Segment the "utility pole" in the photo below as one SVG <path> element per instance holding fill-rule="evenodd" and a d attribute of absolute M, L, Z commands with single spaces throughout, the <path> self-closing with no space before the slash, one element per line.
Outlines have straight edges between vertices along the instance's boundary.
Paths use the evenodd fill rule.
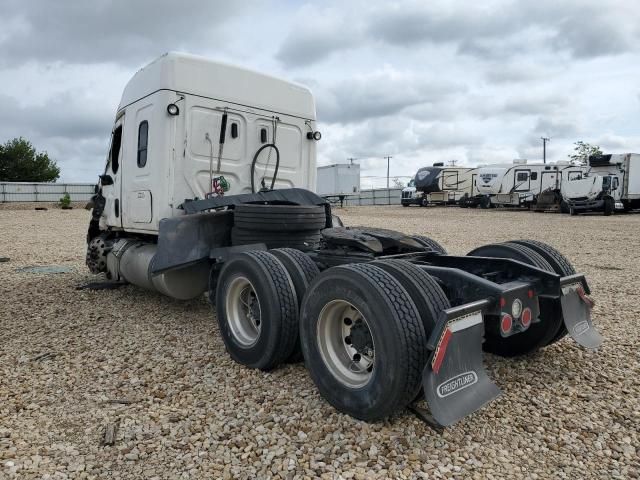
<path fill-rule="evenodd" d="M 541 138 L 543 142 L 543 163 L 547 164 L 546 163 L 546 143 L 550 141 L 550 138 L 546 137 L 541 137 Z"/>
<path fill-rule="evenodd" d="M 386 177 L 387 183 L 387 188 L 388 204 L 391 204 L 389 179 L 390 177 L 390 159 L 394 157 L 390 156 L 383 157 L 387 159 L 387 179 Z"/>
<path fill-rule="evenodd" d="M 390 156 L 385 156 L 387 157 L 382 157 L 387 159 L 387 189 L 389 190 L 390 169 L 390 159 L 394 157 Z"/>

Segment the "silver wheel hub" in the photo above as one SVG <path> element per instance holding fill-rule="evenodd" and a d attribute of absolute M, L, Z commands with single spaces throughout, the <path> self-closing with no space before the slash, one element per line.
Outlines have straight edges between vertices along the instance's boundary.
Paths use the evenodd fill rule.
<path fill-rule="evenodd" d="M 262 322 L 260 303 L 255 290 L 251 282 L 245 277 L 240 275 L 233 278 L 230 282 L 227 292 L 225 303 L 228 323 L 232 334 L 237 342 L 242 346 L 249 347 L 253 345 L 257 342 L 261 332 Z"/>
<path fill-rule="evenodd" d="M 372 376 L 375 363 L 375 348 L 369 325 L 361 312 L 350 303 L 344 300 L 333 300 L 324 306 L 319 316 L 317 327 L 318 346 L 323 362 L 336 379 L 349 388 L 358 388 L 367 384 Z"/>

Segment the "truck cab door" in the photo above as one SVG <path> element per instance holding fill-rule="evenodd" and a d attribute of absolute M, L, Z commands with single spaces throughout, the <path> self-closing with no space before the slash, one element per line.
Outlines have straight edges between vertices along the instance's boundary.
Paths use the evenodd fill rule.
<path fill-rule="evenodd" d="M 105 198 L 105 206 L 103 215 L 105 218 L 107 226 L 116 227 L 122 227 L 122 203 L 121 196 L 123 145 L 124 115 L 117 119 L 112 132 L 111 141 L 105 174 L 101 178 L 102 194 Z"/>

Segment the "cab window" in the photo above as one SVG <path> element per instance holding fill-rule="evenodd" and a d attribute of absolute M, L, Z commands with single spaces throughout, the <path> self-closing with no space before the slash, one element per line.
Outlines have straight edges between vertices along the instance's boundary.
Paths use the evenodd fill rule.
<path fill-rule="evenodd" d="M 139 124 L 138 136 L 137 157 L 137 166 L 141 168 L 145 167 L 147 160 L 148 129 L 148 122 L 145 120 Z"/>
<path fill-rule="evenodd" d="M 119 156 L 121 147 L 122 133 L 122 125 L 118 125 L 118 126 L 113 133 L 111 146 L 110 153 L 110 158 L 111 168 L 114 174 L 118 172 L 119 168 Z"/>
<path fill-rule="evenodd" d="M 517 175 L 517 180 L 518 182 L 522 182 L 527 181 L 528 177 L 528 173 L 526 172 L 518 172 Z"/>

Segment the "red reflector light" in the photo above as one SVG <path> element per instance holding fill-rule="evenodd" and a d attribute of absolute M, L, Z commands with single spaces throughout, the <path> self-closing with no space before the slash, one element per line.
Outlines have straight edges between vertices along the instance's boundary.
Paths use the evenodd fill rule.
<path fill-rule="evenodd" d="M 502 317 L 501 321 L 501 325 L 500 325 L 502 333 L 506 334 L 510 332 L 512 328 L 513 324 L 513 320 L 511 315 L 505 313 Z"/>
<path fill-rule="evenodd" d="M 530 308 L 525 308 L 522 313 L 521 317 L 521 321 L 522 325 L 525 329 L 529 327 L 531 323 L 532 319 L 532 312 Z"/>
<path fill-rule="evenodd" d="M 500 299 L 500 307 L 503 308 L 506 306 L 506 301 L 502 296 Z"/>
<path fill-rule="evenodd" d="M 528 295 L 529 299 L 532 299 L 534 295 L 534 291 L 531 289 L 528 290 Z"/>

